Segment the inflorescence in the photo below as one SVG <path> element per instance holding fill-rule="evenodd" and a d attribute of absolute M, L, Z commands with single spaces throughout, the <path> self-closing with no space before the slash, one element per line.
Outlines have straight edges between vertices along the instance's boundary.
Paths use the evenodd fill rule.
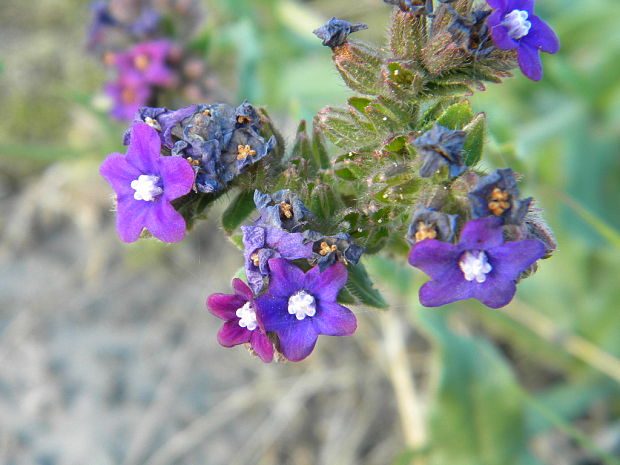
<path fill-rule="evenodd" d="M 149 234 L 165 242 L 178 242 L 212 203 L 224 193 L 236 193 L 221 221 L 230 238 L 243 252 L 245 282 L 235 277 L 232 294 L 212 294 L 207 301 L 208 310 L 224 322 L 217 339 L 225 347 L 244 344 L 266 363 L 274 359 L 302 360 L 312 352 L 319 335 L 350 336 L 358 325 L 349 305 L 388 306 L 365 270 L 362 257 L 383 251 L 408 262 L 431 277 L 418 291 L 423 306 L 434 307 L 473 298 L 492 308 L 504 307 L 514 298 L 517 283 L 535 272 L 538 260 L 550 257 L 555 249 L 554 238 L 533 198 L 522 198 L 518 185 L 520 175 L 508 167 L 485 174 L 479 167 L 485 136 L 485 114 L 474 114 L 466 97 L 485 82 L 500 82 L 517 64 L 530 80 L 542 78 L 539 50 L 555 54 L 560 46 L 554 32 L 533 13 L 534 0 L 488 0 L 484 8 L 465 0 L 438 1 L 384 0 L 394 6 L 388 47 L 380 49 L 347 37 L 367 26 L 334 18 L 314 32 L 332 52 L 334 63 L 347 85 L 364 96 L 352 97 L 347 107 L 328 107 L 318 114 L 308 135 L 305 121 L 300 125 L 294 146 L 288 152 L 265 111 L 245 102 L 236 107 L 225 104 L 195 104 L 175 110 L 143 106 L 132 112 L 133 123 L 125 135 L 126 154 L 110 153 L 99 170 L 116 192 L 118 233 L 127 243 Z M 140 70 L 156 86 L 174 80 L 165 63 L 170 45 L 147 41 L 114 59 L 129 74 Z M 93 27 L 92 41 L 98 41 L 100 28 L 114 22 L 104 10 L 99 10 L 99 25 Z"/>

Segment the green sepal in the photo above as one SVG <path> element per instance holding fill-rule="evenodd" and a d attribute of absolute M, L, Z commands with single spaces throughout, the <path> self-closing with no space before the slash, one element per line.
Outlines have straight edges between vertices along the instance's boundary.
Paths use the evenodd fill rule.
<path fill-rule="evenodd" d="M 228 236 L 229 240 L 240 250 L 242 251 L 244 250 L 243 239 L 243 234 L 239 233 L 235 234 L 233 234 Z"/>
<path fill-rule="evenodd" d="M 388 305 L 381 293 L 376 289 L 367 272 L 366 269 L 362 263 L 358 263 L 357 265 L 350 265 L 347 267 L 349 272 L 347 284 L 345 285 L 345 289 L 361 304 L 376 308 L 383 309 L 387 308 Z"/>
<path fill-rule="evenodd" d="M 226 233 L 230 234 L 236 230 L 256 208 L 253 200 L 254 192 L 253 190 L 251 191 L 242 191 L 236 196 L 222 215 L 222 226 Z"/>
<path fill-rule="evenodd" d="M 191 230 L 195 221 L 199 219 L 206 219 L 205 210 L 220 197 L 226 191 L 221 191 L 217 193 L 209 194 L 192 192 L 171 202 L 173 206 L 183 217 L 185 219 L 187 231 Z"/>
<path fill-rule="evenodd" d="M 467 132 L 467 137 L 464 148 L 464 158 L 466 166 L 473 166 L 479 162 L 482 156 L 484 147 L 486 126 L 486 115 L 483 113 L 479 113 L 470 123 L 462 128 Z"/>
<path fill-rule="evenodd" d="M 349 40 L 344 44 L 334 49 L 333 60 L 342 78 L 347 86 L 353 90 L 363 94 L 374 95 L 378 95 L 381 91 L 380 70 L 380 66 L 383 60 L 382 54 L 380 50 L 362 42 L 353 40 Z"/>
<path fill-rule="evenodd" d="M 389 33 L 389 43 L 391 52 L 396 58 L 419 61 L 421 49 L 427 41 L 426 28 L 426 18 L 422 15 L 416 15 L 401 11 L 400 9 L 395 9 L 392 18 L 391 27 Z"/>
<path fill-rule="evenodd" d="M 445 111 L 437 120 L 438 124 L 452 130 L 460 130 L 474 119 L 474 114 L 469 101 L 465 100 L 449 107 Z"/>

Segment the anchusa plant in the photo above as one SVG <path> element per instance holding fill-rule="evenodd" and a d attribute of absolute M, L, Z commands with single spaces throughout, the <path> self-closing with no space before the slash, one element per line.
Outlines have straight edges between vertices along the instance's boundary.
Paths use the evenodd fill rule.
<path fill-rule="evenodd" d="M 109 103 L 110 115 L 117 120 L 129 122 L 141 107 L 160 104 L 165 101 L 175 105 L 186 101 L 198 101 L 207 99 L 213 86 L 212 81 L 207 75 L 203 57 L 195 51 L 203 48 L 202 39 L 196 32 L 204 15 L 196 0 L 97 0 L 92 5 L 92 18 L 88 33 L 88 49 L 98 56 L 109 71 L 111 80 L 105 84 L 103 90 Z"/>
<path fill-rule="evenodd" d="M 500 83 L 518 65 L 531 80 L 541 78 L 539 51 L 556 52 L 559 44 L 553 32 L 533 12 L 534 0 L 489 0 L 486 4 L 467 1 L 385 1 L 394 7 L 387 46 L 377 47 L 348 37 L 367 26 L 334 18 L 314 32 L 331 51 L 333 62 L 346 84 L 360 95 L 348 99 L 348 105 L 322 109 L 312 122 L 311 131 L 302 120 L 293 145 L 287 149 L 265 110 L 244 102 L 237 106 L 198 103 L 177 110 L 142 106 L 125 136 L 128 154 L 110 154 L 100 169 L 117 194 L 119 236 L 128 243 L 148 234 L 167 242 L 177 242 L 223 193 L 231 201 L 222 218 L 223 229 L 242 252 L 245 280 L 233 279 L 233 294 L 213 294 L 206 302 L 211 313 L 225 321 L 217 340 L 226 347 L 245 344 L 266 363 L 274 359 L 302 360 L 313 351 L 319 335 L 342 336 L 354 334 L 357 319 L 349 307 L 359 305 L 381 308 L 389 306 L 366 273 L 363 256 L 382 253 L 418 268 L 431 278 L 419 290 L 423 306 L 434 307 L 473 298 L 492 308 L 504 307 L 514 298 L 517 283 L 535 272 L 539 260 L 550 257 L 556 244 L 533 198 L 523 198 L 518 187 L 519 174 L 507 167 L 486 173 L 480 167 L 486 131 L 485 113 L 474 114 L 466 97 L 489 82 Z M 152 58 L 150 75 L 163 81 L 169 76 Z M 137 64 L 127 59 L 127 68 Z"/>

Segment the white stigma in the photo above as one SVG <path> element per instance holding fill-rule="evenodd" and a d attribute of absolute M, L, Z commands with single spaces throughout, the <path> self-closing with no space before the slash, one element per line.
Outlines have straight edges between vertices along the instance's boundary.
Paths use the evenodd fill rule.
<path fill-rule="evenodd" d="M 529 15 L 527 11 L 516 9 L 504 16 L 502 23 L 508 30 L 508 34 L 511 38 L 516 40 L 520 39 L 528 34 L 532 25 L 530 21 L 527 20 Z"/>
<path fill-rule="evenodd" d="M 488 263 L 487 256 L 484 251 L 475 250 L 473 251 L 466 251 L 461 257 L 459 261 L 459 266 L 466 280 L 471 281 L 475 280 L 479 283 L 486 282 L 487 274 L 492 270 L 492 266 Z"/>
<path fill-rule="evenodd" d="M 303 320 L 306 316 L 313 317 L 316 313 L 316 307 L 315 298 L 311 295 L 302 290 L 291 296 L 288 303 L 288 313 L 296 316 L 297 320 Z"/>
<path fill-rule="evenodd" d="M 134 198 L 135 200 L 153 201 L 155 198 L 163 193 L 163 189 L 155 184 L 159 181 L 159 177 L 150 175 L 140 175 L 136 180 L 131 181 L 131 188 L 135 189 Z"/>
<path fill-rule="evenodd" d="M 245 328 L 250 331 L 255 330 L 258 326 L 258 324 L 255 311 L 252 307 L 250 302 L 246 302 L 243 306 L 236 311 L 236 316 L 240 318 L 238 323 L 240 327 Z"/>

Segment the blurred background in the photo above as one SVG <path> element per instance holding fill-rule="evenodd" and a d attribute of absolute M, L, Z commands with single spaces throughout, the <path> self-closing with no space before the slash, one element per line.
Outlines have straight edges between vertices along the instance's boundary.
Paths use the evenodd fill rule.
<path fill-rule="evenodd" d="M 0 465 L 279 465 L 511 465 L 591 465 L 620 463 L 620 33 L 618 0 L 539 0 L 536 12 L 554 27 L 563 43 L 559 55 L 544 57 L 545 79 L 536 84 L 519 75 L 472 97 L 475 108 L 488 113 L 489 135 L 484 161 L 487 168 L 511 166 L 524 175 L 523 194 L 534 196 L 557 235 L 560 250 L 520 287 L 515 301 L 503 310 L 489 310 L 469 301 L 440 310 L 419 308 L 416 293 L 424 278 L 404 264 L 375 258 L 366 262 L 392 304 L 388 312 L 356 308 L 360 327 L 354 338 L 321 338 L 313 355 L 302 363 L 263 364 L 240 347 L 223 350 L 214 339 L 221 322 L 207 312 L 203 301 L 213 292 L 229 292 L 230 281 L 243 259 L 219 228 L 222 201 L 182 244 L 164 245 L 150 239 L 126 246 L 116 236 L 109 188 L 97 171 L 106 154 L 120 149 L 125 125 L 108 118 L 101 88 L 109 76 L 99 57 L 86 49 L 91 4 L 82 0 L 2 0 L 0 19 L 0 103 L 5 115 L 0 130 Z M 267 109 L 290 142 L 299 119 L 308 119 L 326 104 L 343 104 L 350 94 L 331 65 L 330 53 L 310 32 L 333 16 L 370 24 L 356 38 L 382 42 L 391 10 L 379 0 L 201 0 L 201 31 L 208 31 L 196 43 L 210 78 L 209 97 L 235 105 L 246 99 Z"/>

